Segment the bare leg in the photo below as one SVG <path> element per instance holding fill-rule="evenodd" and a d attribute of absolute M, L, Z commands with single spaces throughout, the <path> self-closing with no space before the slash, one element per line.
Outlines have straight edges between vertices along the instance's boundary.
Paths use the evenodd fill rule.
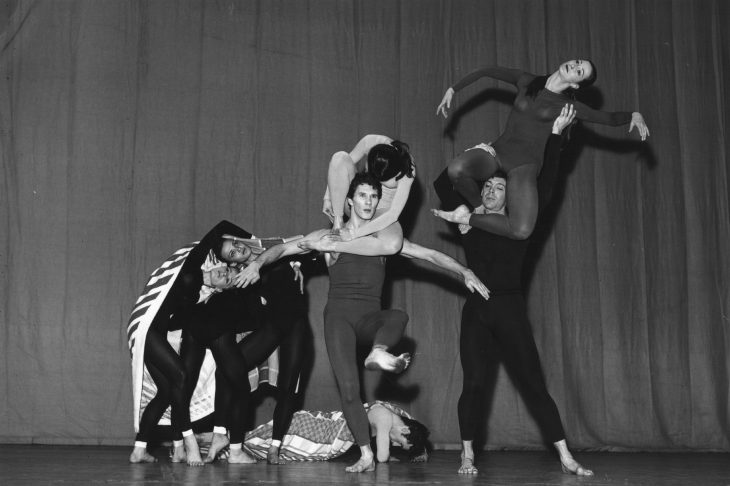
<path fill-rule="evenodd" d="M 466 441 L 462 441 L 461 461 L 461 465 L 458 471 L 459 474 L 477 474 L 478 472 L 477 468 L 474 465 L 474 460 L 473 441 L 470 440 Z"/>
<path fill-rule="evenodd" d="M 592 476 L 594 475 L 593 471 L 585 468 L 575 460 L 569 450 L 568 450 L 566 441 L 564 439 L 554 443 L 554 445 L 560 455 L 560 459 L 563 472 L 567 474 L 573 474 L 579 476 Z"/>
<path fill-rule="evenodd" d="M 151 463 L 158 462 L 156 458 L 147 452 L 146 447 L 138 446 L 136 444 L 130 456 L 129 461 L 131 463 Z"/>
<path fill-rule="evenodd" d="M 344 221 L 345 202 L 348 189 L 356 171 L 354 162 L 347 152 L 341 151 L 334 154 L 331 159 L 329 166 L 327 178 L 328 187 L 334 215 L 333 228 L 338 229 L 342 228 Z"/>
<path fill-rule="evenodd" d="M 370 444 L 365 446 L 360 446 L 361 453 L 361 457 L 357 462 L 352 465 L 345 468 L 345 472 L 371 472 L 375 470 L 375 465 L 374 456 Z"/>
<path fill-rule="evenodd" d="M 212 437 L 211 444 L 206 457 L 204 460 L 205 463 L 210 463 L 214 462 L 220 451 L 229 445 L 229 440 L 227 435 L 219 433 L 214 433 Z"/>

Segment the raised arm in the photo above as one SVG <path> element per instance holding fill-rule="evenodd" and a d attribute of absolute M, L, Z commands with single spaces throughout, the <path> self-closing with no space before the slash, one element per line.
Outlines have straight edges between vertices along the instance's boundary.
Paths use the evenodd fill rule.
<path fill-rule="evenodd" d="M 465 286 L 472 292 L 477 291 L 485 300 L 489 298 L 489 291 L 485 285 L 481 282 L 471 270 L 461 264 L 453 258 L 439 251 L 421 246 L 406 239 L 404 239 L 403 249 L 401 251 L 401 255 L 408 258 L 414 258 L 427 261 L 439 267 L 454 273 L 463 278 Z"/>
<path fill-rule="evenodd" d="M 404 176 L 398 183 L 391 205 L 387 211 L 356 229 L 353 233 L 353 238 L 358 238 L 372 234 L 386 228 L 398 220 L 407 202 L 414 179 L 414 177 Z"/>
<path fill-rule="evenodd" d="M 453 96 L 456 92 L 471 84 L 482 77 L 488 77 L 512 84 L 517 85 L 521 76 L 528 74 L 520 70 L 505 68 L 497 66 L 493 66 L 476 70 L 466 75 L 451 87 L 447 89 L 441 102 L 437 108 L 437 116 L 440 112 L 446 119 L 447 115 L 447 111 L 450 107 Z"/>
<path fill-rule="evenodd" d="M 349 154 L 355 164 L 366 158 L 371 148 L 379 144 L 390 144 L 393 140 L 385 135 L 371 134 L 366 135 L 360 140 Z"/>

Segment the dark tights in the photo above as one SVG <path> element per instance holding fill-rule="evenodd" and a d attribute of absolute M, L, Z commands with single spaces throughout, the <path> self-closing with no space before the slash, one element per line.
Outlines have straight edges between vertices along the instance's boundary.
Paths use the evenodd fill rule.
<path fill-rule="evenodd" d="M 358 344 L 382 345 L 389 349 L 396 345 L 400 340 L 408 320 L 408 314 L 398 310 L 379 310 L 379 303 L 359 300 L 334 298 L 331 295 L 324 312 L 324 332 L 327 351 L 332 369 L 338 386 L 345 419 L 359 446 L 364 446 L 370 444 L 369 423 L 360 396 L 360 383 L 356 358 Z"/>
<path fill-rule="evenodd" d="M 513 239 L 524 239 L 530 236 L 535 226 L 538 210 L 537 177 L 541 167 L 535 164 L 526 164 L 509 169 L 500 167 L 498 159 L 482 149 L 471 149 L 457 156 L 449 165 L 447 171 L 454 188 L 474 209 L 482 204 L 480 183 L 493 175 L 499 168 L 507 171 L 507 189 L 506 215 L 496 214 L 473 214 L 470 219 L 470 224 L 495 234 Z"/>
<path fill-rule="evenodd" d="M 163 336 L 151 327 L 146 336 L 144 356 L 144 363 L 154 381 L 157 391 L 154 397 L 147 405 L 142 415 L 136 440 L 145 442 L 149 441 L 153 430 L 169 405 L 171 405 L 171 422 L 175 437 L 181 437 L 182 431 L 190 429 L 189 400 L 186 393 L 186 373 L 182 360 L 169 343 L 166 334 Z"/>
<path fill-rule="evenodd" d="M 462 440 L 473 440 L 484 417 L 484 401 L 491 403 L 499 356 L 503 360 L 506 369 L 547 440 L 553 443 L 565 438 L 558 410 L 546 387 L 537 349 L 527 315 L 524 297 L 516 293 L 505 295 L 492 295 L 487 302 L 477 296 L 468 297 L 462 312 L 460 350 L 463 373 L 463 389 L 458 404 L 459 423 Z"/>

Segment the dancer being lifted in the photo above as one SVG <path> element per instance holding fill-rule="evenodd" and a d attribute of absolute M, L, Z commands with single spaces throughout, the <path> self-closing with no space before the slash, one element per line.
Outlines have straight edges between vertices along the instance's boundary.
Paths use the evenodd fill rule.
<path fill-rule="evenodd" d="M 344 414 L 361 452 L 361 457 L 356 463 L 346 468 L 348 472 L 372 471 L 375 465 L 368 429 L 368 419 L 360 397 L 360 384 L 355 356 L 358 343 L 372 343 L 372 349 L 365 362 L 365 367 L 400 373 L 408 365 L 410 358 L 407 354 L 395 356 L 389 352 L 401 339 L 408 318 L 407 314 L 399 310 L 382 310 L 381 296 L 385 273 L 385 255 L 394 254 L 394 250 L 375 235 L 363 237 L 350 241 L 338 241 L 328 228 L 313 232 L 301 239 L 273 247 L 262 254 L 237 276 L 237 284 L 244 286 L 257 281 L 259 269 L 285 256 L 316 250 L 324 252 L 330 275 L 330 289 L 324 313 L 324 335 L 328 354 L 338 387 Z M 381 194 L 380 183 L 368 173 L 361 173 L 354 176 L 347 194 L 347 202 L 351 209 L 351 216 L 345 226 L 347 230 L 356 231 L 372 219 Z M 465 284 L 472 292 L 477 291 L 484 299 L 488 298 L 488 291 L 482 282 L 469 270 L 447 255 L 404 240 L 400 254 L 406 257 L 426 260 L 463 278 Z"/>
<path fill-rule="evenodd" d="M 479 228 L 478 224 L 464 235 L 462 240 L 468 264 L 480 278 L 488 282 L 491 289 L 490 301 L 468 297 L 462 311 L 460 342 L 460 355 L 463 374 L 463 388 L 458 404 L 458 415 L 462 443 L 460 474 L 475 474 L 473 441 L 484 419 L 485 400 L 491 400 L 497 374 L 500 357 L 546 439 L 556 447 L 564 472 L 585 476 L 593 475 L 592 471 L 581 466 L 572 456 L 567 446 L 559 412 L 547 389 L 529 320 L 522 288 L 522 271 L 528 240 L 518 241 L 490 233 Z M 558 166 L 562 130 L 572 122 L 575 115 L 572 106 L 566 105 L 554 124 L 545 155 L 545 164 L 538 180 L 539 205 L 541 209 L 548 203 Z M 505 174 L 498 172 L 486 181 L 481 192 L 483 207 L 487 214 L 505 215 L 508 193 Z M 443 174 L 434 184 L 444 206 L 449 208 L 459 204 L 447 176 Z"/>
<path fill-rule="evenodd" d="M 492 145 L 480 144 L 456 157 L 446 169 L 454 187 L 472 208 L 478 208 L 481 204 L 479 181 L 486 180 L 499 169 L 505 172 L 507 179 L 506 214 L 472 214 L 467 205 L 461 205 L 452 212 L 440 212 L 436 214 L 450 222 L 476 225 L 469 220 L 476 219 L 481 221 L 479 226 L 487 231 L 514 239 L 525 239 L 532 233 L 538 213 L 537 177 L 542 165 L 545 146 L 554 120 L 566 103 L 573 103 L 577 119 L 613 126 L 629 124 L 629 132 L 636 126 L 643 141 L 650 133 L 640 112 L 600 112 L 571 99 L 571 91 L 593 84 L 598 74 L 592 61 L 578 59 L 565 62 L 551 75 L 539 76 L 514 69 L 499 67 L 484 68 L 470 73 L 447 90 L 436 111 L 446 117 L 455 93 L 480 78 L 486 76 L 515 85 L 518 91 L 504 131 Z"/>
<path fill-rule="evenodd" d="M 350 153 L 342 151 L 336 153 L 332 156 L 329 166 L 327 179 L 328 183 L 323 202 L 323 211 L 333 223 L 333 230 L 338 231 L 343 242 L 378 232 L 380 239 L 396 247 L 395 252 L 402 246 L 403 234 L 398 219 L 407 201 L 415 176 L 415 167 L 407 144 L 383 135 L 370 134 L 363 137 Z M 382 184 L 382 197 L 372 220 L 356 230 L 350 230 L 344 226 L 344 214 L 349 215 L 350 210 L 346 203 L 346 198 L 349 186 L 354 176 L 357 172 L 369 172 Z"/>

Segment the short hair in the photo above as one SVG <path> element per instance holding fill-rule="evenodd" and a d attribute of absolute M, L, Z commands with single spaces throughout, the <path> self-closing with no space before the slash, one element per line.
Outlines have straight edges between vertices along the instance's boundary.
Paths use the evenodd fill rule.
<path fill-rule="evenodd" d="M 496 171 L 485 180 L 485 182 L 493 178 L 501 178 L 507 180 L 507 173 L 501 169 L 499 169 Z"/>
<path fill-rule="evenodd" d="M 365 184 L 370 186 L 377 191 L 378 198 L 382 198 L 382 186 L 379 180 L 373 175 L 368 172 L 357 172 L 353 178 L 348 189 L 347 196 L 348 199 L 352 199 L 356 190 L 358 186 Z"/>
<path fill-rule="evenodd" d="M 413 159 L 407 144 L 398 140 L 394 140 L 388 144 L 378 144 L 372 147 L 368 153 L 367 171 L 372 174 L 380 181 L 386 181 L 395 177 L 399 181 L 403 176 L 413 177 L 414 168 Z"/>
<path fill-rule="evenodd" d="M 430 432 L 426 426 L 416 420 L 405 417 L 401 417 L 405 425 L 409 428 L 409 432 L 402 435 L 411 445 L 411 449 L 409 451 L 411 457 L 415 457 L 425 453 L 427 446 L 427 440 Z"/>

